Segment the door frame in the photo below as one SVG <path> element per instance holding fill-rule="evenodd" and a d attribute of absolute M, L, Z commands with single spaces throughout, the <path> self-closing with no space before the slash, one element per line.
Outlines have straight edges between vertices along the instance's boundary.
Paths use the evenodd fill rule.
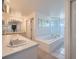
<path fill-rule="evenodd" d="M 74 47 L 72 44 L 76 45 L 72 42 L 70 41 L 74 41 L 72 39 L 71 32 L 72 34 L 71 28 L 72 30 L 71 26 L 72 26 L 71 20 L 72 22 L 71 15 L 71 2 L 73 1 L 77 1 L 75 0 L 66 0 L 64 1 L 65 5 L 64 4 L 65 8 L 64 7 L 65 11 L 65 42 L 64 40 L 65 48 L 65 59 L 72 59 L 73 54 L 70 54 L 74 52 L 70 50 L 73 48 L 71 47 Z M 75 21 L 76 21 L 76 20 L 75 19 Z M 75 37 L 75 39 L 76 39 L 76 38 Z M 76 51 L 75 52 L 76 54 Z M 75 56 L 75 58 L 76 58 L 76 57 Z"/>

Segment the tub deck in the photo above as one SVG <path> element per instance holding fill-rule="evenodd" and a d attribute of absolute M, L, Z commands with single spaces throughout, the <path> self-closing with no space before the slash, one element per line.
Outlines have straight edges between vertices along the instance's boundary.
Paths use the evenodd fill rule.
<path fill-rule="evenodd" d="M 62 36 L 57 38 L 52 39 L 48 39 L 36 38 L 35 41 L 38 42 L 39 46 L 39 48 L 46 52 L 50 53 L 56 49 L 63 41 L 64 43 L 64 40 Z"/>

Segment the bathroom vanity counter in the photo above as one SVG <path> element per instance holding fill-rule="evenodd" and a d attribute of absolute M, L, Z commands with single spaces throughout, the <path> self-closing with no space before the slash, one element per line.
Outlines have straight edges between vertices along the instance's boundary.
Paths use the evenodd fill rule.
<path fill-rule="evenodd" d="M 9 42 L 12 37 L 12 35 L 3 35 L 3 41 L 2 45 L 3 43 L 2 49 L 3 47 L 2 55 L 3 59 L 8 59 L 6 58 L 11 59 L 9 58 L 14 59 L 29 59 L 27 58 L 32 59 L 36 59 L 37 55 L 36 57 L 37 53 L 37 48 L 38 44 L 35 42 L 31 41 L 31 40 L 24 37 L 20 35 L 18 35 L 14 38 L 18 38 L 22 40 L 26 40 L 26 44 L 22 45 L 23 46 L 13 47 L 8 47 Z"/>
<path fill-rule="evenodd" d="M 27 32 L 6 32 L 4 33 L 3 34 L 3 35 L 7 35 L 18 34 L 25 34 Z"/>

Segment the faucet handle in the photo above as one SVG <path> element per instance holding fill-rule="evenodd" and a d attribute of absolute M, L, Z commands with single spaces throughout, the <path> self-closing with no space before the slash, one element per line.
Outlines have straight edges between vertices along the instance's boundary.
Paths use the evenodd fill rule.
<path fill-rule="evenodd" d="M 13 40 L 10 40 L 9 45 L 12 46 L 13 46 Z"/>

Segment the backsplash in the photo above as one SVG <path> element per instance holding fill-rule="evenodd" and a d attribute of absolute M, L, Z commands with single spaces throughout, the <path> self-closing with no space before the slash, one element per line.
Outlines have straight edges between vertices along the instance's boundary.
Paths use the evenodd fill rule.
<path fill-rule="evenodd" d="M 16 27 L 15 32 L 21 32 L 21 22 L 20 21 L 13 20 L 9 21 L 6 25 L 4 20 L 3 22 L 3 28 L 2 26 L 3 30 L 3 33 L 8 32 L 13 32 L 12 26 L 15 25 Z"/>

